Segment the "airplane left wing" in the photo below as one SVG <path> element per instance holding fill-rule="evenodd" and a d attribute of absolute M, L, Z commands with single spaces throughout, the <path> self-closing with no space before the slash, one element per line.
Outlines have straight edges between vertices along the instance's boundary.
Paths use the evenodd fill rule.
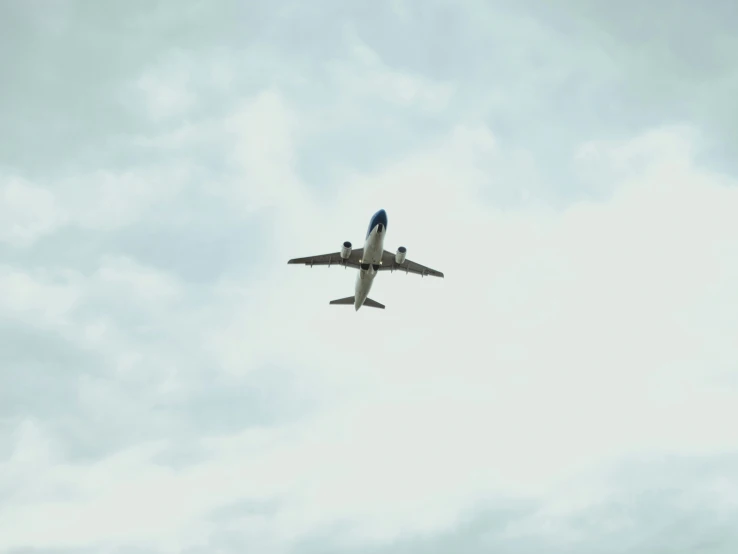
<path fill-rule="evenodd" d="M 363 248 L 359 248 L 351 251 L 349 258 L 345 260 L 340 256 L 340 252 L 292 259 L 288 261 L 288 264 L 302 264 L 310 266 L 316 265 L 323 266 L 337 265 L 355 268 L 360 268 L 359 262 L 363 253 Z"/>
<path fill-rule="evenodd" d="M 400 264 L 396 264 L 395 254 L 386 250 L 384 250 L 382 258 L 382 265 L 379 266 L 378 271 L 388 270 L 392 271 L 396 270 L 417 274 L 423 276 L 427 275 L 445 278 L 443 273 L 406 259 Z"/>

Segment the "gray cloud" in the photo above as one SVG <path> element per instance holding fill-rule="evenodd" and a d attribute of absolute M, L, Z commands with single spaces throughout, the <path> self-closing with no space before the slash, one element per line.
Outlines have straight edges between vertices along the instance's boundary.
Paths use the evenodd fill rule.
<path fill-rule="evenodd" d="M 127 135 L 183 121 L 180 117 L 153 125 L 143 111 L 126 108 L 140 95 L 134 84 L 147 74 L 163 85 L 195 96 L 197 104 L 187 111 L 189 121 L 219 113 L 232 102 L 234 90 L 248 94 L 277 82 L 289 97 L 324 112 L 321 131 L 302 154 L 302 164 L 319 180 L 329 177 L 321 168 L 338 155 L 347 164 L 366 168 L 398 149 L 408 149 L 421 135 L 437 135 L 459 118 L 484 119 L 509 140 L 536 152 L 549 171 L 558 171 L 556 192 L 539 191 L 550 199 L 562 194 L 567 168 L 556 165 L 578 139 L 605 127 L 619 136 L 673 120 L 697 119 L 711 126 L 721 136 L 710 152 L 719 158 L 727 146 L 732 151 L 730 84 L 734 76 L 730 23 L 735 16 L 727 2 L 707 11 L 686 5 L 682 10 L 655 4 L 639 8 L 636 18 L 629 7 L 569 3 L 555 10 L 523 4 L 510 11 L 488 4 L 467 10 L 450 3 L 435 10 L 403 4 L 357 4 L 350 10 L 330 1 L 308 8 L 286 4 L 271 9 L 222 1 L 215 10 L 204 10 L 197 3 L 153 6 L 142 4 L 116 8 L 116 13 L 88 7 L 78 13 L 69 2 L 47 11 L 39 5 L 13 9 L 18 37 L 36 36 L 32 51 L 24 39 L 6 40 L 17 57 L 5 59 L 15 87 L 5 92 L 6 119 L 19 131 L 5 149 L 7 162 L 35 175 L 53 162 L 56 168 L 102 160 L 109 166 L 125 166 L 148 155 L 120 139 Z M 446 109 L 426 116 L 405 117 L 406 107 L 336 96 L 337 89 L 327 70 L 335 62 L 352 63 L 352 46 L 346 35 L 347 24 L 388 66 L 443 82 L 462 80 Z M 232 81 L 222 90 L 214 86 L 218 62 L 228 68 Z M 386 115 L 382 118 L 355 118 L 369 107 Z M 344 123 L 333 132 L 329 123 L 332 112 Z M 362 150 L 344 147 L 360 141 Z M 98 48 L 87 47 L 93 39 Z"/>
<path fill-rule="evenodd" d="M 76 378 L 86 373 L 95 372 L 99 366 L 100 359 L 71 345 L 58 335 L 46 333 L 35 327 L 5 321 L 0 328 L 0 417 L 13 418 L 36 417 L 51 418 L 66 406 L 73 406 L 76 399 Z"/>

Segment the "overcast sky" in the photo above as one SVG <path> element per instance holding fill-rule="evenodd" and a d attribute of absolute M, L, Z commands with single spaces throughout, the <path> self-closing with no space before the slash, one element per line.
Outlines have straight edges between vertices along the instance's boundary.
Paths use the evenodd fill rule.
<path fill-rule="evenodd" d="M 475 0 L 440 2 L 326 0 L 117 2 L 0 0 L 0 553 L 530 554 L 732 554 L 738 551 L 738 290 L 738 4 L 732 0 L 502 2 Z M 354 270 L 287 266 L 288 258 L 338 251 L 343 240 L 361 245 L 370 216 L 382 207 L 389 215 L 386 249 L 406 246 L 409 259 L 445 272 L 445 279 L 383 273 L 370 293 L 386 310 L 329 305 L 328 301 L 353 294 Z"/>

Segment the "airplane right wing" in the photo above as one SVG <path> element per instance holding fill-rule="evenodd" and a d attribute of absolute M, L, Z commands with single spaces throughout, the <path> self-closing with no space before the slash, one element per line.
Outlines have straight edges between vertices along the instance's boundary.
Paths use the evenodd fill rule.
<path fill-rule="evenodd" d="M 288 264 L 304 264 L 312 267 L 313 265 L 326 266 L 337 265 L 359 269 L 360 267 L 359 260 L 360 262 L 363 252 L 363 248 L 359 248 L 351 251 L 349 258 L 345 260 L 340 256 L 340 252 L 292 259 L 288 261 Z"/>
<path fill-rule="evenodd" d="M 403 260 L 402 264 L 397 264 L 394 253 L 384 250 L 383 254 L 382 263 L 378 270 L 403 271 L 424 276 L 428 275 L 437 277 L 444 278 L 444 274 L 441 272 L 427 267 L 407 259 Z"/>

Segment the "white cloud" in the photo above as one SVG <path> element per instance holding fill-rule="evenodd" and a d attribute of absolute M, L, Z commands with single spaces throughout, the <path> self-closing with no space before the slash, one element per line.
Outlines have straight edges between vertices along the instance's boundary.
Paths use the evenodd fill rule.
<path fill-rule="evenodd" d="M 193 83 L 193 73 L 195 69 L 183 55 L 171 55 L 166 60 L 144 72 L 137 80 L 136 85 L 150 117 L 156 121 L 164 120 L 184 113 L 195 105 L 197 97 L 192 91 Z"/>
<path fill-rule="evenodd" d="M 252 214 L 262 209 L 288 202 L 298 206 L 308 200 L 305 189 L 296 173 L 296 148 L 304 138 L 301 127 L 302 122 L 290 104 L 278 90 L 266 89 L 253 96 L 243 99 L 222 117 L 202 119 L 194 123 L 188 122 L 159 134 L 139 136 L 134 139 L 137 144 L 146 147 L 153 147 L 169 152 L 190 149 L 201 152 L 206 148 L 215 152 L 218 158 L 227 165 L 228 170 L 215 179 L 197 186 L 209 195 L 224 198 L 232 208 L 243 214 Z M 162 183 L 173 183 L 173 178 L 161 179 Z M 150 194 L 155 195 L 158 189 L 152 188 Z M 187 172 L 185 164 L 179 173 Z"/>
<path fill-rule="evenodd" d="M 354 96 L 367 96 L 377 98 L 390 103 L 415 108 L 422 111 L 439 112 L 447 107 L 455 91 L 453 83 L 437 83 L 420 75 L 396 70 L 386 64 L 357 34 L 353 28 L 346 28 L 345 40 L 348 44 L 351 55 L 350 61 L 330 62 L 328 66 L 337 84 L 344 93 Z"/>
<path fill-rule="evenodd" d="M 1 211 L 0 240 L 18 247 L 29 247 L 42 238 L 50 235 L 64 227 L 75 225 L 83 228 L 101 230 L 112 230 L 133 224 L 150 210 L 172 198 L 188 184 L 191 168 L 187 163 L 180 162 L 175 165 L 132 169 L 121 173 L 104 170 L 90 171 L 74 177 L 58 178 L 49 182 L 35 183 L 13 176 L 0 179 Z"/>
<path fill-rule="evenodd" d="M 0 266 L 0 286 L 4 292 L 0 300 L 0 305 L 3 314 L 16 316 L 21 318 L 25 317 L 38 324 L 57 326 L 68 324 L 68 313 L 74 308 L 80 297 L 81 291 L 70 280 L 71 276 L 67 274 L 56 275 L 51 278 L 35 278 L 25 272 L 6 266 Z"/>
<path fill-rule="evenodd" d="M 16 177 L 9 177 L 0 178 L 0 240 L 17 246 L 26 246 L 45 234 L 50 232 L 66 221 L 66 215 L 60 208 L 53 194 L 46 189 L 34 185 Z"/>
<path fill-rule="evenodd" d="M 298 538 L 344 521 L 348 526 L 339 535 L 347 545 L 410 534 L 442 532 L 474 506 L 498 494 L 537 497 L 552 510 L 565 510 L 563 492 L 577 489 L 583 505 L 605 493 L 596 469 L 638 453 L 711 455 L 736 449 L 735 435 L 724 422 L 736 419 L 736 390 L 720 386 L 721 371 L 734 371 L 737 322 L 727 307 L 735 304 L 738 189 L 693 164 L 691 139 L 666 132 L 603 149 L 604 160 L 628 151 L 639 170 L 601 168 L 612 176 L 614 194 L 607 202 L 578 204 L 560 212 L 533 208 L 503 213 L 478 201 L 479 185 L 504 151 L 485 128 L 459 128 L 447 141 L 368 178 L 357 177 L 324 212 L 308 202 L 300 218 L 289 200 L 278 220 L 284 238 L 252 284 L 220 289 L 224 304 L 190 313 L 201 326 L 187 348 L 191 353 L 195 338 L 221 359 L 216 367 L 236 373 L 264 361 L 292 365 L 313 378 L 316 387 L 331 386 L 338 394 L 311 417 L 277 428 L 266 428 L 205 442 L 209 460 L 181 470 L 164 470 L 150 461 L 152 452 L 144 446 L 85 467 L 49 465 L 38 486 L 48 492 L 63 483 L 78 493 L 74 500 L 18 505 L 0 519 L 0 547 L 89 544 L 96 541 L 137 541 L 174 551 L 205 540 L 214 528 L 205 519 L 211 509 L 246 498 L 278 500 L 276 514 L 243 520 L 244 535 L 269 544 Z M 364 219 L 377 207 L 388 208 L 390 246 L 407 245 L 411 258 L 447 272 L 445 281 L 390 274 L 377 281 L 371 295 L 389 306 L 385 312 L 339 310 L 326 302 L 352 290 L 354 274 L 338 269 L 288 267 L 288 257 L 331 249 L 345 238 L 360 240 Z M 160 277 L 139 279 L 146 272 L 110 268 L 126 278 L 140 298 L 170 289 Z M 277 136 L 263 150 L 277 164 L 289 159 L 289 147 Z M 58 522 L 39 535 L 37 521 Z M 9 474 L 18 475 L 17 461 L 10 461 Z M 248 157 L 246 167 L 260 167 Z"/>
<path fill-rule="evenodd" d="M 219 102 L 211 95 L 231 92 L 238 79 L 236 54 L 227 49 L 220 48 L 210 51 L 206 55 L 197 57 L 184 50 L 173 49 L 158 57 L 125 89 L 125 95 L 121 99 L 122 103 L 137 112 L 142 106 L 144 112 L 154 124 L 165 124 L 179 118 L 191 117 L 193 110 L 204 102 Z"/>
<path fill-rule="evenodd" d="M 248 212 L 280 202 L 296 202 L 303 191 L 294 168 L 295 163 L 294 146 L 298 129 L 296 118 L 278 92 L 271 90 L 267 90 L 244 102 L 229 116 L 225 123 L 225 129 L 232 141 L 231 146 L 227 152 L 233 165 L 238 169 L 238 180 L 227 191 L 228 197 L 237 200 L 244 199 Z"/>
<path fill-rule="evenodd" d="M 169 301 L 182 299 L 183 291 L 182 285 L 170 276 L 143 266 L 128 258 L 109 258 L 104 260 L 97 274 L 100 280 L 116 287 L 120 292 L 124 290 L 147 303 L 155 303 L 155 305 L 166 305 Z"/>

